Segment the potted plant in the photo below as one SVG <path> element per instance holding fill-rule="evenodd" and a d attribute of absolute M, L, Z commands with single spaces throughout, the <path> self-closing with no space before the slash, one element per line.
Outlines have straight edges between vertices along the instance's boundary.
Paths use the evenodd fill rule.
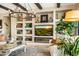
<path fill-rule="evenodd" d="M 69 40 L 69 39 L 65 41 L 64 39 L 60 39 L 63 44 L 58 45 L 59 49 L 64 52 L 64 55 L 74 56 L 78 56 L 79 54 L 79 37 L 73 42 Z M 64 49 L 64 50 L 63 51 L 63 49 Z"/>
<path fill-rule="evenodd" d="M 64 55 L 63 52 L 60 51 L 64 50 L 59 48 L 62 46 L 63 46 L 63 44 L 62 40 L 61 40 L 57 38 L 56 39 L 52 39 L 51 42 L 52 44 L 50 46 L 50 52 L 51 56 L 63 56 Z"/>
<path fill-rule="evenodd" d="M 57 23 L 56 32 L 59 34 L 66 35 L 70 37 L 72 35 L 74 34 L 72 33 L 75 29 L 77 27 L 77 23 L 75 22 L 64 22 L 62 19 L 58 22 Z M 68 51 L 71 50 L 73 51 L 71 52 L 75 52 L 71 49 L 73 49 L 73 46 L 74 48 L 77 44 L 75 46 L 76 40 L 74 44 L 70 42 L 72 41 L 69 41 L 73 39 L 69 38 L 59 38 L 60 43 L 59 41 L 56 45 L 55 43 L 56 47 L 57 45 L 56 49 L 57 47 L 60 52 L 58 53 L 61 53 L 63 55 L 74 55 L 70 52 L 72 51 Z M 67 40 L 66 41 L 66 39 L 67 39 Z M 67 49 L 68 49 L 69 50 L 67 50 Z"/>
<path fill-rule="evenodd" d="M 64 34 L 65 36 L 65 30 L 70 36 L 75 34 L 73 34 L 73 33 L 75 29 L 77 26 L 77 22 L 64 22 L 62 19 L 58 22 L 57 22 L 56 26 L 57 24 L 56 31 L 58 34 Z"/>

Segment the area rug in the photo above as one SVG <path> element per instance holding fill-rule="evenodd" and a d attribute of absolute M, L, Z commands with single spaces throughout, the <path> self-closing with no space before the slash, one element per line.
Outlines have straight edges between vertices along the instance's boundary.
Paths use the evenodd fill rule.
<path fill-rule="evenodd" d="M 27 46 L 26 53 L 22 51 L 24 50 L 22 49 L 21 48 L 18 52 L 17 50 L 17 53 L 14 52 L 9 55 L 10 56 L 50 56 L 49 47 L 50 46 L 37 45 L 35 46 Z"/>

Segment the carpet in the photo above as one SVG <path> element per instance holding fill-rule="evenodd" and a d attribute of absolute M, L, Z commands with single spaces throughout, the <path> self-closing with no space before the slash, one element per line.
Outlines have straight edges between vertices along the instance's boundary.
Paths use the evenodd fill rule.
<path fill-rule="evenodd" d="M 9 55 L 12 56 L 50 56 L 49 47 L 50 46 L 42 46 L 39 45 L 35 46 L 27 46 L 26 53 L 22 51 L 24 50 L 21 49 L 17 52 L 16 53 L 14 52 Z"/>

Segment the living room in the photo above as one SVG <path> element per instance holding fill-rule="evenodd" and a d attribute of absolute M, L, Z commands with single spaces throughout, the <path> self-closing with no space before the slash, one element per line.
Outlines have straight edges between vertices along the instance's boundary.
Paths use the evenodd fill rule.
<path fill-rule="evenodd" d="M 79 51 L 78 47 L 79 39 L 78 34 L 79 36 L 79 21 L 78 23 L 79 15 L 79 3 L 0 3 L 0 56 L 78 56 L 79 54 L 78 50 Z"/>

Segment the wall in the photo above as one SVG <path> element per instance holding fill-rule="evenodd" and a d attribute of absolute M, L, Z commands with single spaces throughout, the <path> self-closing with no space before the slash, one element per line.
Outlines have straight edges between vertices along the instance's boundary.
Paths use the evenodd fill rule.
<path fill-rule="evenodd" d="M 11 29 L 10 24 L 11 26 L 10 21 L 8 17 L 4 17 L 4 19 L 3 23 L 4 29 L 3 30 L 5 35 L 7 36 L 11 35 L 10 34 Z"/>
<path fill-rule="evenodd" d="M 10 34 L 10 21 L 6 16 L 8 15 L 4 13 L 0 13 L 0 19 L 2 19 L 2 33 L 0 34 L 3 34 L 7 36 Z"/>
<path fill-rule="evenodd" d="M 16 35 L 15 37 L 16 33 L 15 35 L 16 31 L 16 19 L 15 18 L 11 18 L 11 34 L 12 40 L 15 40 L 16 39 Z"/>

